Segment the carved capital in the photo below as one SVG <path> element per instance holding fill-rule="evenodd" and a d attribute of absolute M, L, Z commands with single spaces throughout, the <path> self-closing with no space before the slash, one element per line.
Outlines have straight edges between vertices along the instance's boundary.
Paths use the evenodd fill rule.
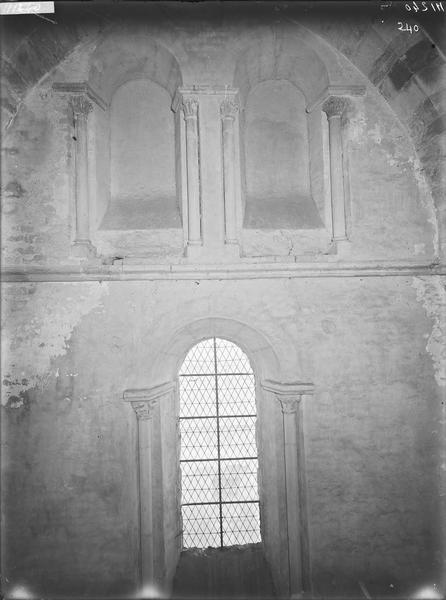
<path fill-rule="evenodd" d="M 276 396 L 280 402 L 283 414 L 291 414 L 296 413 L 301 399 L 301 395 L 295 395 L 291 396 Z"/>
<path fill-rule="evenodd" d="M 140 401 L 132 401 L 131 404 L 137 416 L 138 420 L 147 420 L 151 418 L 159 400 L 155 399 L 156 400 Z"/>
<path fill-rule="evenodd" d="M 198 98 L 183 98 L 182 103 L 182 107 L 185 119 L 193 118 L 197 118 L 198 108 Z"/>
<path fill-rule="evenodd" d="M 295 382 L 291 383 L 284 383 L 267 380 L 262 383 L 263 389 L 274 394 L 275 398 L 280 402 L 283 414 L 291 414 L 296 412 L 299 406 L 300 401 L 304 397 L 312 395 L 314 391 L 314 386 L 310 383 Z"/>
<path fill-rule="evenodd" d="M 346 98 L 338 96 L 331 96 L 322 104 L 322 110 L 326 113 L 328 118 L 332 117 L 337 116 L 341 117 L 348 105 L 348 101 Z"/>
<path fill-rule="evenodd" d="M 175 384 L 174 382 L 169 382 L 151 388 L 141 389 L 133 389 L 125 390 L 123 394 L 123 401 L 130 402 L 139 420 L 147 420 L 151 418 L 153 414 L 153 412 L 161 398 L 169 394 L 174 390 Z"/>
<path fill-rule="evenodd" d="M 81 116 L 86 118 L 90 112 L 91 112 L 93 108 L 93 104 L 88 99 L 85 95 L 75 95 L 70 98 L 70 103 L 74 114 L 76 118 Z"/>
<path fill-rule="evenodd" d="M 238 102 L 231 98 L 225 98 L 222 102 L 220 106 L 220 113 L 222 119 L 229 119 L 234 120 L 236 116 L 239 109 Z"/>

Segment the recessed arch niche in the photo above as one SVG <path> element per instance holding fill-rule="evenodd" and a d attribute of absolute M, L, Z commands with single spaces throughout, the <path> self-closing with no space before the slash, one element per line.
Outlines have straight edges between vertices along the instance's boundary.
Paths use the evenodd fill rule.
<path fill-rule="evenodd" d="M 245 107 L 244 153 L 246 206 L 244 223 L 247 228 L 287 228 L 296 229 L 305 228 L 312 229 L 324 226 L 311 195 L 308 132 L 305 97 L 299 89 L 286 79 L 260 81 L 248 94 Z"/>
<path fill-rule="evenodd" d="M 182 83 L 182 74 L 176 57 L 149 33 L 144 23 L 130 31 L 125 25 L 112 29 L 106 33 L 91 55 L 87 83 L 103 100 L 107 110 L 96 112 L 91 122 L 89 160 L 90 194 L 90 217 L 92 241 L 100 253 L 122 256 L 137 256 L 155 252 L 163 254 L 182 253 L 183 243 L 181 204 L 181 166 L 179 158 L 179 117 L 172 112 L 171 105 L 176 90 Z"/>
<path fill-rule="evenodd" d="M 130 80 L 118 88 L 112 98 L 110 109 L 110 202 L 101 224 L 102 229 L 153 229 L 167 227 L 182 227 L 177 200 L 175 169 L 175 132 L 174 115 L 171 109 L 171 99 L 167 91 L 153 81 L 146 79 Z"/>
<path fill-rule="evenodd" d="M 325 252 L 330 243 L 331 223 L 328 171 L 328 149 L 324 134 L 324 117 L 320 111 L 307 112 L 308 107 L 322 97 L 337 75 L 337 61 L 331 50 L 324 46 L 305 28 L 296 26 L 291 34 L 289 30 L 275 30 L 264 34 L 261 39 L 243 49 L 235 65 L 233 84 L 240 92 L 240 160 L 242 187 L 242 207 L 243 244 L 248 254 L 256 251 L 257 239 L 271 246 L 271 252 L 276 252 L 274 232 L 281 229 L 299 232 L 293 239 L 294 251 L 298 253 Z"/>

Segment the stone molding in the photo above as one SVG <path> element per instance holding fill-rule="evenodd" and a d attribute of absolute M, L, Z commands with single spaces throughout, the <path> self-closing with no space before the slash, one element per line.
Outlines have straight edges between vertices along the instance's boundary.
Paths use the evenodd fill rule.
<path fill-rule="evenodd" d="M 235 263 L 189 265 L 185 264 L 154 264 L 134 263 L 122 261 L 119 265 L 103 265 L 97 257 L 75 267 L 68 264 L 56 267 L 12 265 L 7 267 L 2 267 L 0 281 L 9 283 L 36 282 L 107 281 L 122 281 L 195 280 L 219 280 L 297 278 L 367 277 L 424 276 L 446 275 L 446 265 L 435 262 L 430 264 L 387 262 L 359 261 L 355 263 L 345 262 L 308 263 L 291 261 L 261 262 L 254 263 L 241 259 Z"/>
<path fill-rule="evenodd" d="M 105 110 L 108 108 L 108 104 L 94 91 L 88 83 L 89 82 L 57 82 L 53 83 L 53 90 L 57 92 L 66 93 L 73 95 L 83 95 L 89 99 L 93 102 L 103 110 Z"/>
<path fill-rule="evenodd" d="M 354 84 L 352 85 L 329 85 L 312 101 L 307 105 L 306 112 L 308 113 L 312 112 L 315 108 L 324 103 L 329 97 L 361 97 L 365 95 L 367 86 Z"/>
<path fill-rule="evenodd" d="M 171 393 L 175 388 L 175 382 L 168 382 L 151 388 L 139 389 L 131 389 L 123 391 L 123 400 L 126 402 L 130 402 L 137 416 L 138 420 L 147 420 L 151 418 L 156 407 L 162 397 Z"/>
<path fill-rule="evenodd" d="M 283 414 L 289 414 L 296 413 L 300 402 L 303 396 L 313 395 L 314 391 L 314 385 L 310 383 L 297 382 L 289 383 L 276 382 L 271 380 L 266 380 L 261 385 L 264 390 L 273 393 L 277 400 L 280 402 Z"/>
<path fill-rule="evenodd" d="M 195 85 L 191 86 L 184 86 L 178 87 L 173 98 L 172 105 L 172 109 L 175 113 L 181 106 L 183 99 L 192 96 L 196 97 L 203 96 L 215 96 L 236 97 L 238 93 L 238 89 L 227 86 L 216 86 Z"/>

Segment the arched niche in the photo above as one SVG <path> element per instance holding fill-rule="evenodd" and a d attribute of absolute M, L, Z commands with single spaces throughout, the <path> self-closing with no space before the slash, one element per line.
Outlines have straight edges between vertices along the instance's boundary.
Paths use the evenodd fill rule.
<path fill-rule="evenodd" d="M 139 468 L 139 486 L 141 557 L 141 586 L 152 586 L 161 593 L 170 593 L 181 549 L 179 434 L 178 422 L 179 410 L 179 394 L 178 377 L 180 368 L 189 350 L 200 341 L 212 337 L 223 338 L 239 346 L 247 356 L 254 371 L 258 420 L 257 429 L 259 457 L 259 493 L 261 505 L 261 533 L 266 558 L 270 566 L 278 597 L 291 596 L 311 587 L 309 535 L 306 502 L 305 464 L 303 436 L 302 397 L 313 393 L 312 385 L 290 381 L 285 374 L 283 353 L 287 348 L 278 349 L 261 331 L 242 322 L 225 318 L 204 318 L 185 325 L 167 335 L 162 344 L 158 343 L 157 359 L 146 369 L 148 388 L 124 390 L 124 400 L 132 404 L 138 417 L 138 455 L 135 459 L 135 468 Z M 299 373 L 299 366 L 295 363 L 294 373 Z M 295 355 L 292 348 L 287 349 Z"/>
<path fill-rule="evenodd" d="M 293 27 L 292 33 L 278 30 L 262 36 L 257 42 L 244 49 L 240 54 L 234 70 L 234 87 L 239 89 L 241 105 L 244 106 L 249 93 L 255 86 L 263 81 L 284 79 L 296 85 L 302 92 L 308 105 L 330 84 L 331 75 L 330 70 L 332 61 L 329 56 L 321 56 L 322 52 L 316 52 L 313 46 L 317 45 L 314 37 L 301 27 Z"/>
<path fill-rule="evenodd" d="M 241 110 L 240 115 L 241 170 L 243 189 L 242 199 L 243 227 L 247 230 L 287 229 L 319 231 L 324 234 L 329 232 L 331 224 L 327 218 L 329 203 L 328 191 L 324 186 L 327 168 L 323 136 L 323 118 L 318 120 L 306 112 L 308 105 L 324 93 L 333 75 L 333 58 L 315 50 L 313 46 L 318 45 L 313 36 L 298 26 L 293 35 L 286 33 L 267 35 L 241 52 L 234 71 L 234 86 L 239 89 Z M 316 232 L 315 236 L 325 244 L 325 237 Z"/>
<path fill-rule="evenodd" d="M 308 130 L 305 98 L 300 90 L 288 80 L 279 79 L 261 82 L 251 89 L 246 99 L 244 121 L 244 140 L 245 194 L 246 202 L 244 226 L 248 228 L 295 229 L 311 229 L 323 227 L 323 223 L 311 195 Z"/>
<path fill-rule="evenodd" d="M 166 90 L 153 81 L 141 79 L 126 82 L 115 91 L 110 108 L 110 202 L 101 224 L 101 229 L 151 229 L 175 227 L 182 227 L 177 199 L 175 172 L 175 134 L 174 115 L 170 108 L 171 99 Z"/>
<path fill-rule="evenodd" d="M 183 240 L 181 205 L 181 162 L 179 158 L 179 117 L 171 111 L 172 100 L 177 87 L 182 84 L 182 75 L 177 61 L 171 52 L 150 35 L 145 24 L 129 28 L 125 26 L 112 28 L 104 34 L 91 56 L 87 83 L 104 102 L 107 110 L 95 112 L 89 124 L 90 217 L 92 240 L 100 254 L 126 256 L 157 252 L 182 254 Z"/>

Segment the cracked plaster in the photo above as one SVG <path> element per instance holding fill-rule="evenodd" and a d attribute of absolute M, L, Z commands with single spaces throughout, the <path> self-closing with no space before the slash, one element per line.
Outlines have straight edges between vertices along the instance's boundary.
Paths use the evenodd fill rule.
<path fill-rule="evenodd" d="M 23 405 L 23 399 L 18 399 L 21 393 L 37 385 L 52 374 L 58 375 L 57 370 L 53 373 L 51 369 L 51 364 L 54 358 L 64 355 L 68 348 L 68 341 L 73 330 L 85 315 L 102 306 L 103 297 L 108 293 L 108 283 L 87 283 L 80 289 L 77 283 L 47 283 L 43 285 L 28 284 L 16 285 L 5 285 L 3 290 L 2 307 L 2 404 L 6 405 L 10 400 L 9 407 L 18 408 Z"/>
<path fill-rule="evenodd" d="M 432 358 L 434 367 L 435 379 L 438 385 L 442 387 L 446 387 L 446 280 L 439 276 L 433 276 L 431 277 L 414 277 L 413 282 L 413 286 L 416 291 L 418 301 L 422 303 L 428 317 L 433 320 L 433 324 L 432 331 L 428 338 L 426 349 Z"/>

